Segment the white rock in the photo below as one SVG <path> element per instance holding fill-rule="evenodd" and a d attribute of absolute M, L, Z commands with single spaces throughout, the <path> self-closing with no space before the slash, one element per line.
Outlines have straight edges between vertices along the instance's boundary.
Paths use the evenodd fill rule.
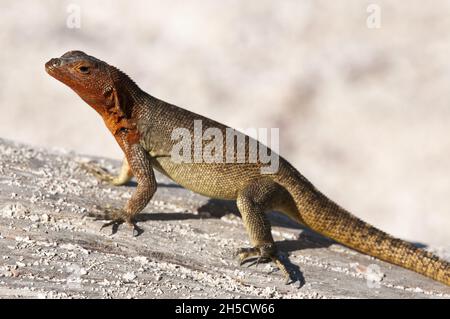
<path fill-rule="evenodd" d="M 134 272 L 129 272 L 125 273 L 122 277 L 123 279 L 127 281 L 131 281 L 135 279 L 136 278 L 136 274 L 135 276 Z"/>

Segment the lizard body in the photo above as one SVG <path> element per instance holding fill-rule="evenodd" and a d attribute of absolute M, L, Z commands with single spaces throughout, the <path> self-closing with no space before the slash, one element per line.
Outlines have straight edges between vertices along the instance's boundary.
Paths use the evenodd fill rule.
<path fill-rule="evenodd" d="M 289 277 L 289 272 L 280 260 L 272 237 L 270 224 L 265 214 L 269 210 L 281 211 L 295 221 L 308 227 L 353 249 L 417 272 L 450 286 L 450 264 L 434 255 L 407 242 L 393 237 L 362 221 L 329 199 L 319 191 L 285 159 L 279 156 L 279 168 L 275 173 L 261 174 L 262 162 L 249 162 L 249 149 L 246 145 L 244 163 L 193 162 L 189 163 L 173 161 L 171 152 L 176 142 L 171 138 L 174 128 L 185 128 L 192 134 L 195 129 L 194 120 L 202 120 L 202 133 L 211 128 L 217 128 L 225 135 L 227 126 L 158 99 L 141 90 L 127 75 L 111 65 L 79 51 L 69 51 L 59 58 L 53 59 L 46 63 L 46 72 L 71 88 L 102 116 L 103 120 L 125 154 L 125 160 L 119 177 L 104 177 L 116 185 L 124 184 L 135 175 L 138 187 L 123 209 L 107 212 L 112 220 L 108 225 L 126 222 L 136 227 L 135 216 L 143 210 L 154 194 L 157 188 L 153 170 L 159 171 L 187 189 L 214 198 L 236 200 L 244 224 L 253 247 L 240 249 L 238 254 L 241 261 L 245 262 L 252 258 L 271 260 Z M 198 146 L 193 145 L 190 150 L 193 154 Z M 238 139 L 234 146 L 237 150 L 240 143 Z M 199 147 L 204 147 L 207 142 L 203 141 Z M 245 136 L 246 142 L 252 139 Z M 228 142 L 223 138 L 224 145 Z"/>

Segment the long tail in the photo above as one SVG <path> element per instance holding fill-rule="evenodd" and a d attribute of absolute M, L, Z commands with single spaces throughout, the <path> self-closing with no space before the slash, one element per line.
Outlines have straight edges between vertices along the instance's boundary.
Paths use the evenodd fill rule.
<path fill-rule="evenodd" d="M 329 199 L 318 190 L 292 166 L 289 164 L 280 168 L 280 173 L 273 177 L 276 182 L 286 188 L 293 198 L 299 212 L 299 221 L 312 229 L 349 247 L 364 253 L 388 262 L 414 271 L 450 286 L 450 263 L 428 252 L 400 239 L 395 238 L 384 232 L 362 221 L 345 210 Z"/>

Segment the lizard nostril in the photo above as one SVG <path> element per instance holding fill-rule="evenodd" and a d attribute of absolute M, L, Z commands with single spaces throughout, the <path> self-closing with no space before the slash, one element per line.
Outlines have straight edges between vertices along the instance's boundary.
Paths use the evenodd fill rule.
<path fill-rule="evenodd" d="M 50 59 L 45 65 L 45 67 L 47 70 L 54 69 L 52 68 L 57 67 L 61 65 L 61 60 L 57 58 L 54 58 Z"/>

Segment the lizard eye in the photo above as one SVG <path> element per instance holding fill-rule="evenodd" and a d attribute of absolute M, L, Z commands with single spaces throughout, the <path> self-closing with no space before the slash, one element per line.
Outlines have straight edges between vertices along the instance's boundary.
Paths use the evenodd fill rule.
<path fill-rule="evenodd" d="M 90 70 L 91 69 L 87 66 L 82 66 L 78 68 L 79 72 L 84 74 L 88 74 Z"/>

